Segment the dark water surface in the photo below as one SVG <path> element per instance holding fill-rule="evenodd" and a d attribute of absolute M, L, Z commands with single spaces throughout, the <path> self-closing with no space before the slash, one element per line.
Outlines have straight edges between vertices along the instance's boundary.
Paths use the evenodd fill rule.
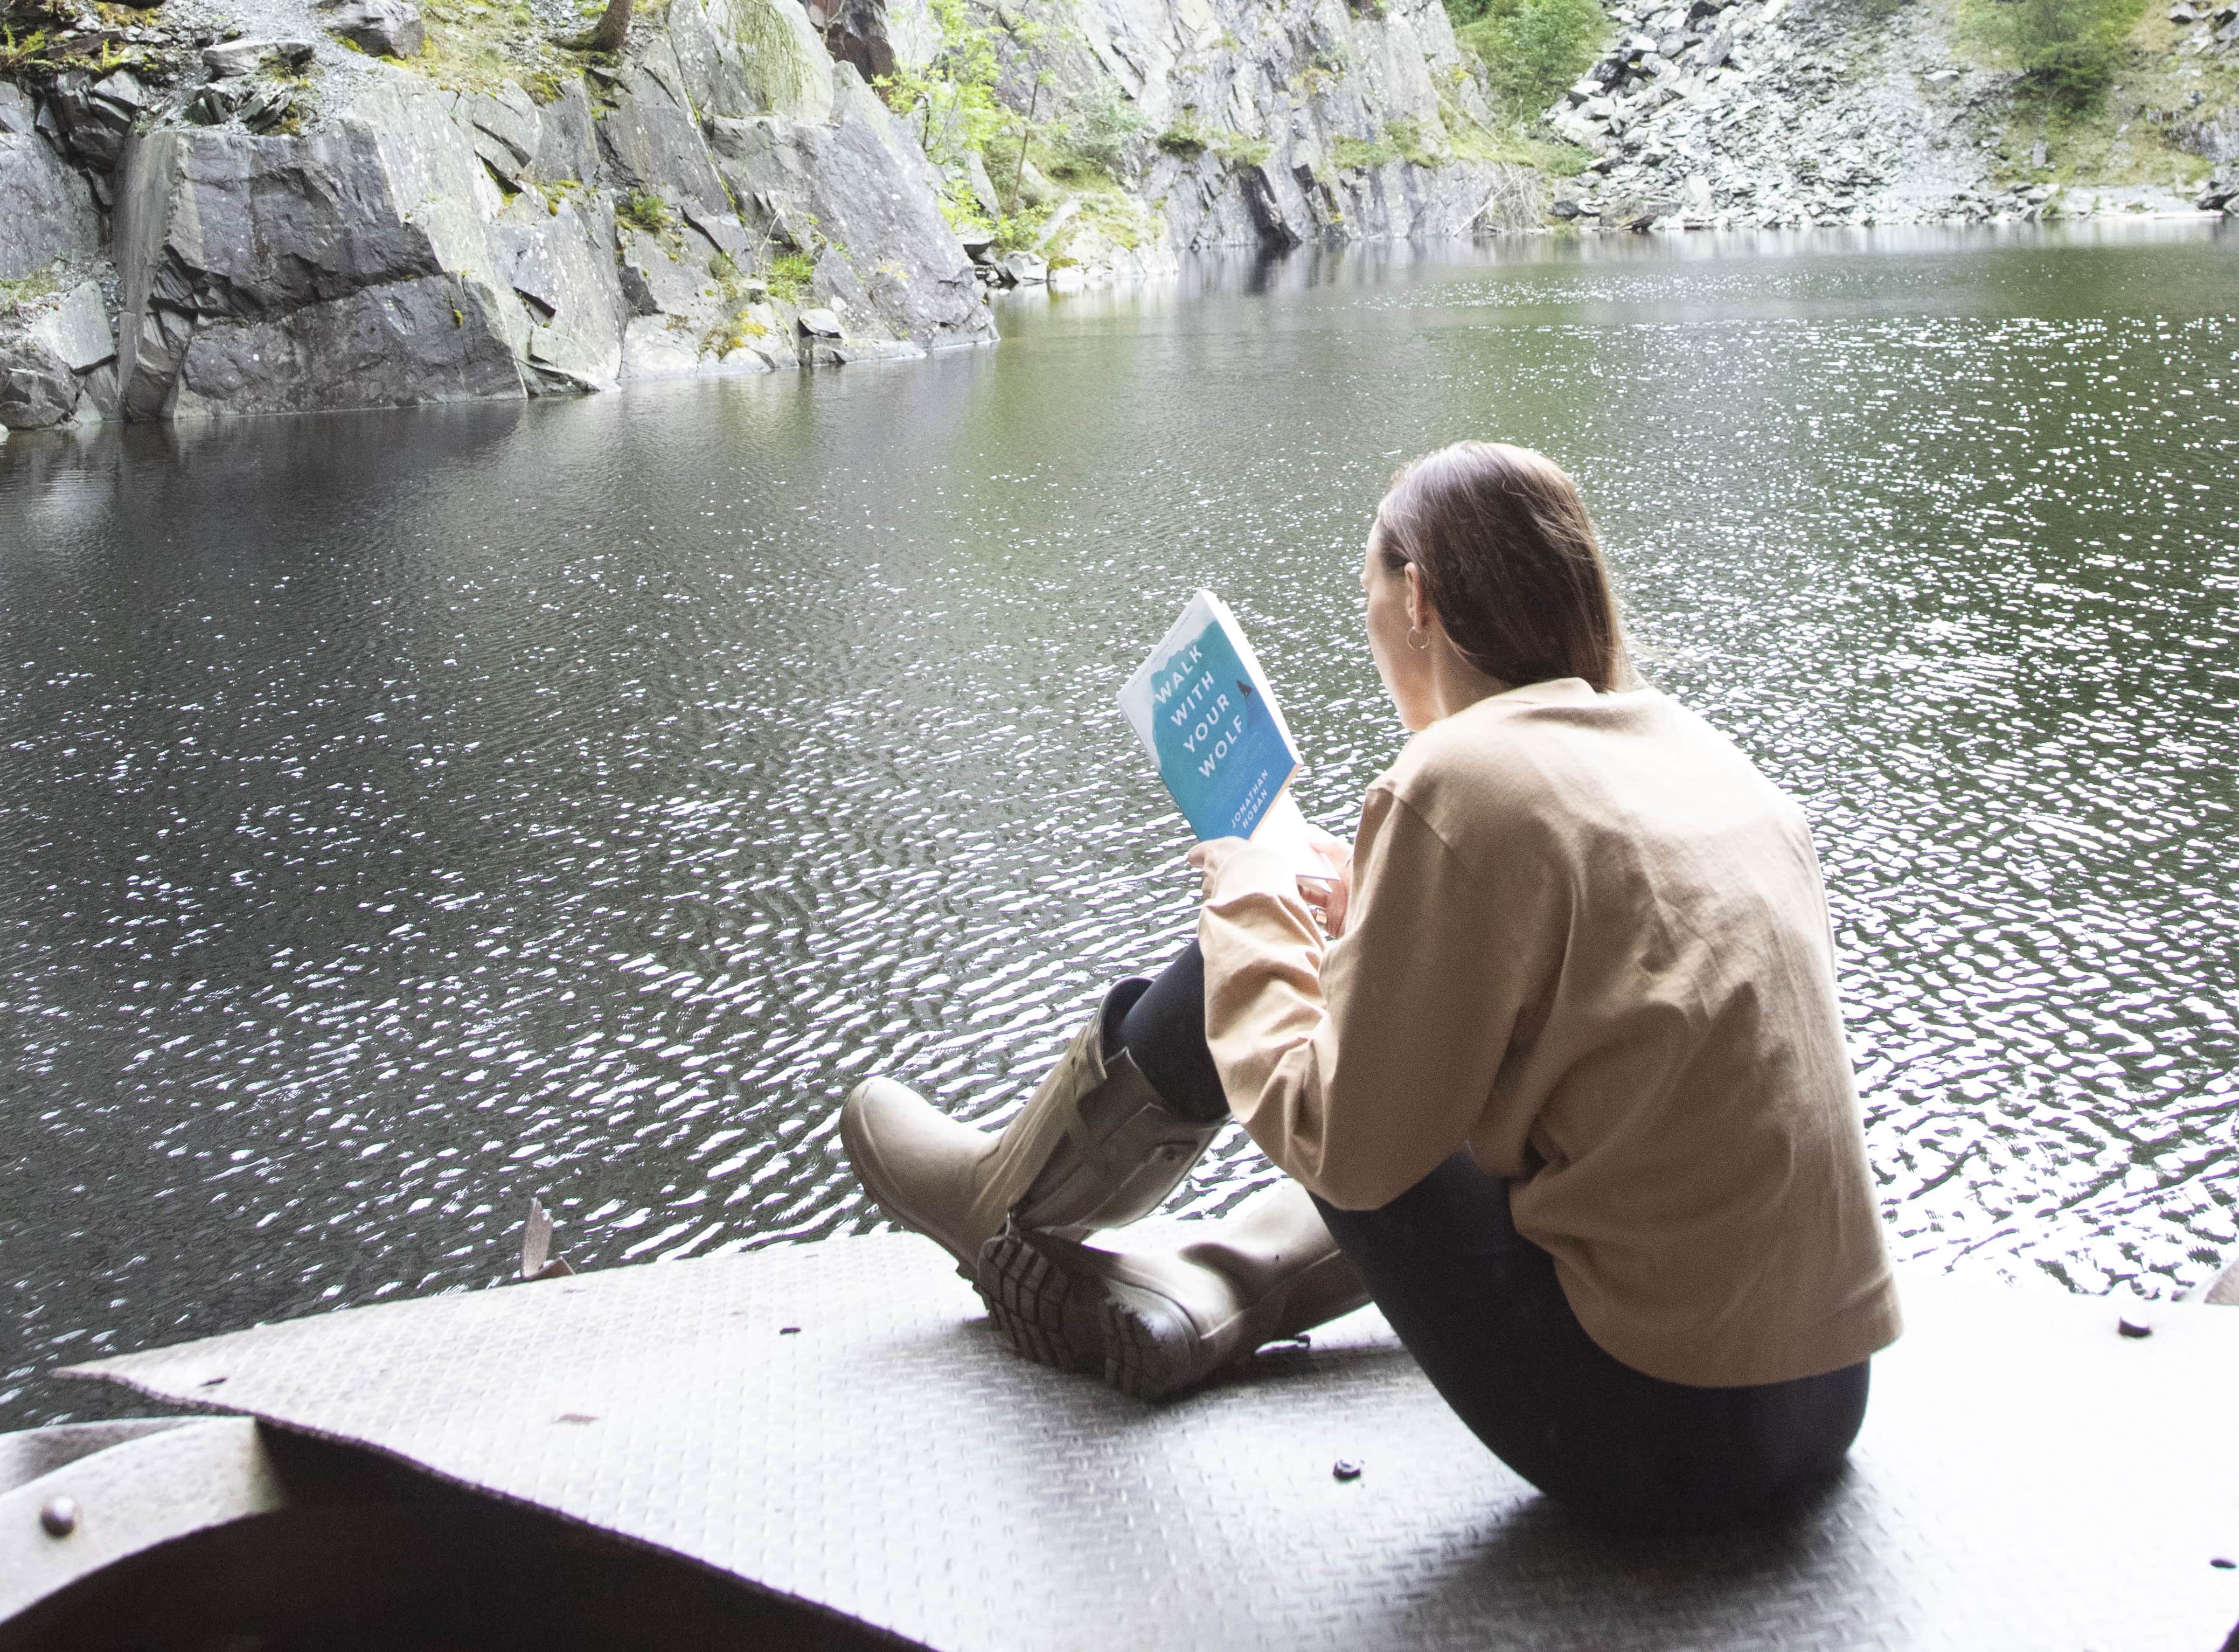
<path fill-rule="evenodd" d="M 603 1267 L 854 1229 L 867 1221 L 829 1125 L 844 1088 L 884 1067 L 975 1116 L 1016 1104 L 1109 976 L 1159 962 L 1192 923 L 1184 834 L 1111 698 L 1193 585 L 1221 590 L 1250 625 L 1309 756 L 1308 806 L 1336 827 L 1400 741 L 1359 638 L 1354 575 L 1367 512 L 1400 456 L 1466 433 L 1541 445 L 1578 475 L 1603 524 L 1656 680 L 1731 732 L 1810 812 L 1830 879 L 1874 1161 L 1902 1255 L 2157 1294 L 2202 1280 L 2235 1242 L 2235 909 L 2239 236 L 2106 230 L 1406 250 L 1203 270 L 1175 290 L 1010 306 L 1001 347 L 927 362 L 544 403 L 16 439 L 0 457 L 0 1428 L 88 1413 L 99 1396 L 38 1377 L 51 1364 L 342 1305 L 499 1281 L 532 1192 L 555 1207 L 571 1258 Z M 1191 1189 L 1213 1209 L 1268 1171 L 1232 1138 Z"/>

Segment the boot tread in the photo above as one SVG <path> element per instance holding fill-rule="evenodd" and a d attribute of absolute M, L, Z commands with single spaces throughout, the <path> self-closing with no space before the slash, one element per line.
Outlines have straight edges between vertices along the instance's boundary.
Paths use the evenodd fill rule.
<path fill-rule="evenodd" d="M 1158 1402 L 1180 1392 L 1204 1374 L 1196 1369 L 1202 1342 L 1194 1322 L 1182 1308 L 1153 1291 L 1116 1284 L 1109 1287 L 1100 1306 L 1104 1336 L 1106 1382 L 1139 1402 Z"/>
<path fill-rule="evenodd" d="M 1010 1347 L 1024 1356 L 1056 1369 L 1080 1372 L 1100 1371 L 1106 1362 L 1094 1315 L 1082 1312 L 1089 1304 L 1073 1300 L 1080 1284 L 1013 1224 L 1008 1224 L 982 1249 L 975 1282 L 994 1328 Z"/>

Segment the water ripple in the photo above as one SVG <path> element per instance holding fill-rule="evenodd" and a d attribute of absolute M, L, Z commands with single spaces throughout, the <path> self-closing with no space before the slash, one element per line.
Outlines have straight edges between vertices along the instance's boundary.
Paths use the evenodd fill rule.
<path fill-rule="evenodd" d="M 2231 242 L 2197 235 L 2075 244 L 2012 235 L 1542 248 L 1208 267 L 1190 291 L 1010 309 L 1000 350 L 885 370 L 539 404 L 16 440 L 0 460 L 0 1248 L 20 1336 L 0 1360 L 0 1428 L 83 1414 L 99 1399 L 35 1380 L 51 1363 L 335 1306 L 499 1281 L 531 1192 L 555 1208 L 570 1257 L 608 1266 L 860 1229 L 873 1220 L 838 1156 L 831 1108 L 858 1076 L 889 1070 L 973 1119 L 1006 1116 L 1116 974 L 1156 967 L 1191 930 L 1186 833 L 1112 708 L 1112 692 L 1193 584 L 1220 588 L 1253 629 L 1310 756 L 1309 807 L 1338 827 L 1399 742 L 1359 639 L 1354 571 L 1367 512 L 1398 456 L 1467 432 L 1542 445 L 1580 475 L 1607 535 L 1651 675 L 1731 731 L 1810 811 L 1826 865 L 1872 1155 L 1900 1251 L 1953 1264 L 2162 1291 L 2204 1277 L 2236 1229 L 2233 707 L 2239 682 Z M 1232 1130 L 1193 1179 L 1185 1203 L 1218 1209 L 1268 1173 Z"/>

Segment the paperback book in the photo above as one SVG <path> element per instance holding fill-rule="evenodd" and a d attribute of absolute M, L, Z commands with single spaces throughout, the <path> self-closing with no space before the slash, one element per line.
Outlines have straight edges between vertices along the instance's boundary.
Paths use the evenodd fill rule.
<path fill-rule="evenodd" d="M 1300 768 L 1297 749 L 1269 683 L 1232 610 L 1212 592 L 1201 590 L 1118 695 L 1121 709 L 1156 763 L 1169 792 L 1199 840 L 1239 836 L 1276 850 L 1299 876 L 1329 877 L 1332 869 L 1313 849 L 1289 784 Z"/>

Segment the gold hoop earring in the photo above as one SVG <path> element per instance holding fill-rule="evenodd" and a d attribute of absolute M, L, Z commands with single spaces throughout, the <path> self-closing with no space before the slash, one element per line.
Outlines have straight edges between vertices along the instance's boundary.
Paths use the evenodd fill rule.
<path fill-rule="evenodd" d="M 1411 626 L 1407 637 L 1408 645 L 1413 651 L 1427 651 L 1429 646 L 1428 633 L 1417 626 Z M 1418 642 L 1417 638 L 1418 632 L 1422 633 L 1423 640 Z"/>

